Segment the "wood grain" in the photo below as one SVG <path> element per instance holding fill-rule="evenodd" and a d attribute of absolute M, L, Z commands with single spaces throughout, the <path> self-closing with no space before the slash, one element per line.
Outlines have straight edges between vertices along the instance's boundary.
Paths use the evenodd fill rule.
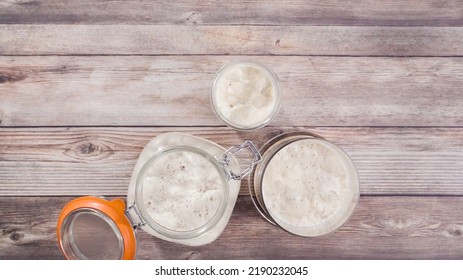
<path fill-rule="evenodd" d="M 336 232 L 325 236 L 314 238 L 296 237 L 271 225 L 262 219 L 254 208 L 249 198 L 240 197 L 237 202 L 231 220 L 220 238 L 209 245 L 198 247 L 188 247 L 159 240 L 139 230 L 138 238 L 138 259 L 145 259 L 463 259 L 463 197 L 362 197 L 356 210 L 350 220 Z M 62 207 L 73 198 L 69 197 L 49 198 L 45 197 L 25 198 L 0 198 L 0 212 L 3 213 L 0 219 L 0 259 L 63 259 L 56 240 L 55 230 L 57 219 Z"/>
<path fill-rule="evenodd" d="M 162 56 L 122 57 L 106 56 L 84 57 L 69 56 L 33 57 L 16 57 L 2 56 L 0 60 L 0 126 L 71 126 L 78 125 L 210 126 L 221 125 L 213 113 L 209 100 L 212 81 L 219 68 L 227 62 L 242 58 L 250 58 L 263 62 L 274 70 L 280 79 L 283 95 L 283 105 L 272 125 L 280 126 L 463 126 L 463 97 L 461 93 L 463 86 L 463 58 L 388 58 L 356 57 L 297 57 L 253 56 L 249 57 L 211 56 Z"/>
<path fill-rule="evenodd" d="M 295 237 L 265 222 L 258 214 L 247 195 L 248 181 L 244 180 L 234 213 L 223 235 L 211 245 L 193 248 L 162 241 L 139 231 L 138 259 L 463 259 L 463 51 L 463 2 L 459 0 L 381 1 L 377 0 L 275 1 L 160 1 L 138 0 L 110 1 L 0 0 L 0 259 L 63 259 L 54 233 L 60 209 L 75 196 L 102 195 L 125 198 L 132 169 L 143 147 L 152 137 L 168 131 L 184 132 L 203 137 L 227 147 L 251 138 L 259 146 L 270 136 L 294 126 L 302 126 L 343 148 L 351 157 L 359 171 L 362 196 L 353 217 L 337 232 L 318 238 Z M 215 117 L 209 104 L 209 92 L 214 75 L 223 64 L 239 58 L 256 59 L 271 67 L 280 79 L 284 95 L 282 108 L 272 126 L 256 132 L 237 132 L 224 127 Z"/>
<path fill-rule="evenodd" d="M 338 0 L 310 1 L 295 0 L 282 2 L 276 1 L 247 1 L 239 0 L 227 1 L 226 5 L 219 1 L 151 1 L 147 0 L 133 1 L 98 1 L 94 0 L 76 1 L 58 1 L 48 0 L 34 1 L 12 0 L 1 0 L 0 5 L 0 23 L 35 23 L 48 24 L 52 23 L 91 24 L 175 24 L 196 25 L 235 24 L 268 25 L 395 25 L 420 26 L 463 26 L 463 5 L 461 1 L 453 0 L 443 3 L 430 0 L 414 1 L 389 1 L 369 0 L 355 1 L 351 0 L 343 1 Z"/>
<path fill-rule="evenodd" d="M 229 129 L 208 127 L 202 128 L 184 128 L 167 127 L 161 128 L 0 128 L 0 195 L 5 196 L 78 195 L 111 195 L 126 196 L 132 170 L 143 147 L 151 138 L 164 132 L 175 131 L 189 133 L 215 142 L 225 147 L 238 144 L 250 138 L 259 146 L 270 136 L 280 132 L 281 128 L 266 128 L 254 133 L 240 133 Z M 463 128 L 322 128 L 307 128 L 344 149 L 351 157 L 358 169 L 361 183 L 361 193 L 369 195 L 463 195 Z M 248 182 L 243 180 L 241 194 L 247 196 Z"/>
<path fill-rule="evenodd" d="M 13 24 L 0 26 L 0 55 L 169 55 L 222 55 L 226 54 L 239 55 L 312 55 L 355 56 L 463 56 L 463 27 L 390 27 L 312 26 L 232 26 L 228 25 L 216 26 L 156 25 L 38 25 Z"/>

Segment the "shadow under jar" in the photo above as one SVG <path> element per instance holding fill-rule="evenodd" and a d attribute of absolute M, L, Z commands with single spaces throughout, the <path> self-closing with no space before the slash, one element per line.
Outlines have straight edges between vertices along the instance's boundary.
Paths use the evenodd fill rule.
<path fill-rule="evenodd" d="M 283 132 L 269 140 L 261 147 L 262 161 L 257 164 L 249 179 L 249 189 L 251 197 L 256 208 L 267 221 L 295 235 L 310 237 L 323 235 L 334 231 L 343 225 L 353 213 L 359 199 L 360 189 L 358 175 L 354 164 L 345 152 L 338 147 L 319 136 L 305 131 L 292 131 L 290 132 Z"/>

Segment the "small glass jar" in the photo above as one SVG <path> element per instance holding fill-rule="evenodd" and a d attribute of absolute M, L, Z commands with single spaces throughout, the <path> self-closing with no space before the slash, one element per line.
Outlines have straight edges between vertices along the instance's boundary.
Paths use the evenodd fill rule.
<path fill-rule="evenodd" d="M 213 142 L 183 133 L 165 133 L 156 137 L 147 144 L 139 157 L 131 178 L 127 197 L 128 207 L 120 198 L 111 201 L 97 197 L 82 197 L 69 202 L 63 209 L 58 221 L 57 234 L 61 249 L 68 259 L 133 259 L 136 255 L 136 230 L 141 229 L 154 236 L 168 241 L 191 246 L 198 246 L 210 243 L 220 236 L 229 220 L 239 192 L 241 179 L 249 173 L 261 158 L 255 146 L 249 141 L 226 150 Z M 240 172 L 240 166 L 234 155 L 244 149 L 248 149 L 253 153 L 254 157 L 249 166 Z"/>
<path fill-rule="evenodd" d="M 252 200 L 259 213 L 269 222 L 295 235 L 311 237 L 323 235 L 334 231 L 343 225 L 353 213 L 360 197 L 360 187 L 357 171 L 352 161 L 342 149 L 327 141 L 318 135 L 302 130 L 295 130 L 290 132 L 282 132 L 270 139 L 261 148 L 262 160 L 256 167 L 249 177 L 249 189 Z"/>
<path fill-rule="evenodd" d="M 219 70 L 213 82 L 210 98 L 213 110 L 217 117 L 224 123 L 234 129 L 243 131 L 257 129 L 263 127 L 273 120 L 279 110 L 281 103 L 281 92 L 278 79 L 274 72 L 264 65 L 258 62 L 250 60 L 241 60 L 228 63 Z"/>

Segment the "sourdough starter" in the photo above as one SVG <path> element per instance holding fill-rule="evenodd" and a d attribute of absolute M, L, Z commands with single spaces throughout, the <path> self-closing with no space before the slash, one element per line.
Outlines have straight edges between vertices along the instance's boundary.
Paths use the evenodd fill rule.
<path fill-rule="evenodd" d="M 147 211 L 156 223 L 168 229 L 176 231 L 188 231 L 196 229 L 202 226 L 212 219 L 219 208 L 224 193 L 222 180 L 216 167 L 207 159 L 195 153 L 186 151 L 177 151 L 168 153 L 162 156 L 153 163 L 147 171 L 143 184 L 143 201 Z"/>
<path fill-rule="evenodd" d="M 261 66 L 251 63 L 244 62 L 231 65 L 225 68 L 215 82 L 212 98 L 217 112 L 226 122 L 235 127 L 245 129 L 258 127 L 270 119 L 279 105 L 277 102 L 276 82 L 269 72 Z"/>
<path fill-rule="evenodd" d="M 352 179 L 352 165 L 346 156 L 335 146 L 322 140 L 316 139 L 303 139 L 291 143 L 279 150 L 270 161 L 263 176 L 262 187 L 262 198 L 269 213 L 278 224 L 287 230 L 296 234 L 307 236 L 324 234 L 338 227 L 347 219 L 346 215 L 350 215 L 347 211 L 355 199 L 355 194 L 358 194 L 358 182 Z"/>

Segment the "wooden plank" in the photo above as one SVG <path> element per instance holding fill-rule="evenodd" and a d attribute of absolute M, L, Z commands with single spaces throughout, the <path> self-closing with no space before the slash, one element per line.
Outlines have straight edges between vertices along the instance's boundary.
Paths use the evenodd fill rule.
<path fill-rule="evenodd" d="M 386 56 L 463 56 L 463 27 L 395 27 L 307 26 L 228 26 L 143 25 L 13 25 L 0 25 L 0 55 L 67 55 L 71 54 L 86 55 L 184 55 L 213 54 L 252 55 L 256 54 L 279 55 Z"/>
<path fill-rule="evenodd" d="M 463 259 L 463 197 L 362 197 L 354 214 L 346 224 L 334 233 L 315 238 L 296 237 L 271 225 L 262 219 L 254 208 L 249 198 L 242 197 L 238 200 L 230 221 L 222 235 L 212 244 L 199 247 L 188 247 L 159 240 L 139 230 L 138 238 L 138 259 L 145 259 Z M 38 197 L 34 198 L 10 197 L 0 199 L 0 259 L 63 259 L 56 240 L 55 229 L 58 215 L 61 209 L 72 198 L 68 197 Z"/>
<path fill-rule="evenodd" d="M 259 146 L 271 136 L 279 132 L 281 128 L 266 128 L 254 133 L 244 133 L 222 128 L 184 128 L 167 127 L 165 128 L 35 128 L 4 128 L 0 129 L 0 196 L 82 195 L 111 195 L 126 196 L 132 170 L 143 147 L 151 138 L 164 132 L 174 131 L 189 133 L 215 142 L 225 147 L 238 144 L 250 138 Z M 463 128 L 308 128 L 309 131 L 319 134 L 344 149 L 351 157 L 358 169 L 362 194 L 413 195 L 463 195 Z M 248 195 L 248 179 L 242 181 L 241 195 Z"/>
<path fill-rule="evenodd" d="M 112 56 L 78 57 L 59 56 L 43 57 L 16 57 L 2 56 L 0 60 L 0 126 L 47 126 L 102 125 L 189 126 L 211 126 L 221 125 L 213 113 L 209 100 L 212 81 L 219 68 L 229 61 L 244 58 L 251 58 L 269 65 L 276 73 L 280 79 L 283 95 L 283 105 L 272 125 L 281 126 L 463 126 L 463 97 L 461 93 L 463 86 L 463 58 L 393 58 L 351 57 L 291 57 L 260 56 L 242 57 L 218 56 L 166 56 L 118 57 Z"/>
<path fill-rule="evenodd" d="M 147 0 L 131 1 L 100 1 L 92 0 L 67 2 L 47 0 L 37 1 L 8 1 L 2 0 L 0 4 L 0 23 L 41 24 L 59 23 L 84 24 L 174 24 L 197 25 L 225 24 L 276 25 L 373 25 L 424 26 L 463 26 L 463 5 L 461 1 L 453 0 L 442 3 L 431 0 L 411 1 L 383 1 L 375 0 L 353 1 L 328 0 L 324 1 L 310 1 L 294 0 L 290 2 L 286 1 L 250 1 L 236 0 L 223 2 L 211 1 L 151 1 Z"/>

